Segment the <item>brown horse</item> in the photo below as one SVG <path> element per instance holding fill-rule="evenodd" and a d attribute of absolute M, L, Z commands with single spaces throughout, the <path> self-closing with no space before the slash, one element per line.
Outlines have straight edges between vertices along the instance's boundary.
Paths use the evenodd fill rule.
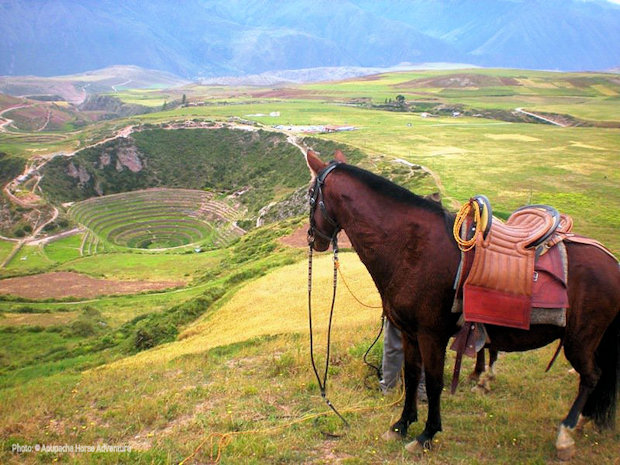
<path fill-rule="evenodd" d="M 428 201 L 385 179 L 354 166 L 348 165 L 340 152 L 336 152 L 334 161 L 325 164 L 313 151 L 308 151 L 306 160 L 313 177 L 310 190 L 310 220 L 309 243 L 317 251 L 326 251 L 340 229 L 345 229 L 353 247 L 368 270 L 380 294 L 386 315 L 404 334 L 406 396 L 401 417 L 383 437 L 406 437 L 408 426 L 417 420 L 417 387 L 422 364 L 425 370 L 428 401 L 428 414 L 424 431 L 405 447 L 410 451 L 420 448 L 429 448 L 436 433 L 442 430 L 440 407 L 447 342 L 457 330 L 457 315 L 451 312 L 454 295 L 453 285 L 460 260 L 460 252 L 452 234 L 455 217 L 436 202 Z M 560 458 L 570 458 L 574 453 L 574 442 L 569 433 L 585 418 L 592 418 L 598 426 L 613 428 L 620 372 L 620 272 L 617 261 L 595 246 L 568 242 L 566 246 L 568 257 L 568 287 L 570 307 L 565 328 L 549 325 L 533 325 L 530 330 L 524 330 L 487 325 L 491 350 L 524 351 L 542 347 L 557 339 L 562 339 L 566 358 L 580 375 L 579 391 L 570 411 L 560 425 L 556 446 Z"/>

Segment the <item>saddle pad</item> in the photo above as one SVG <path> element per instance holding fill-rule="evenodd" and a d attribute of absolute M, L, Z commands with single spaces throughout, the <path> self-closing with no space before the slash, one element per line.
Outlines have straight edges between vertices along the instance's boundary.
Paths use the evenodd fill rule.
<path fill-rule="evenodd" d="M 535 269 L 532 293 L 532 307 L 538 308 L 557 309 L 568 308 L 567 277 L 567 263 L 566 250 L 564 244 L 560 242 L 538 258 L 535 264 Z"/>

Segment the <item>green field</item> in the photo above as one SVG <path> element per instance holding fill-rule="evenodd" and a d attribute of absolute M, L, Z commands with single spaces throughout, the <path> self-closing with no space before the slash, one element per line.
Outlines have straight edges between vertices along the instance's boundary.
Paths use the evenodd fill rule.
<path fill-rule="evenodd" d="M 474 395 L 464 380 L 456 396 L 443 395 L 444 432 L 438 435 L 433 452 L 410 458 L 400 443 L 385 443 L 379 438 L 400 412 L 397 393 L 384 398 L 361 358 L 378 330 L 379 311 L 360 307 L 342 285 L 338 288 L 329 396 L 353 427 L 345 430 L 322 401 L 308 361 L 305 249 L 285 246 L 278 239 L 304 226 L 305 215 L 289 206 L 311 179 L 300 150 L 286 140 L 292 135 L 327 159 L 339 147 L 353 163 L 390 178 L 422 195 L 440 190 L 444 205 L 453 211 L 475 194 L 485 194 L 500 217 L 527 203 L 548 203 L 573 216 L 576 232 L 601 240 L 620 258 L 620 85 L 615 74 L 478 69 L 457 71 L 408 72 L 276 89 L 192 85 L 176 89 L 122 90 L 117 94 L 124 102 L 157 107 L 182 98 L 202 104 L 91 124 L 76 132 L 34 133 L 0 133 L 0 150 L 13 176 L 23 168 L 18 158 L 83 148 L 71 158 L 59 157 L 46 166 L 41 184 L 46 200 L 57 204 L 72 226 L 83 225 L 83 232 L 41 245 L 24 245 L 0 272 L 0 279 L 47 271 L 70 271 L 108 280 L 184 282 L 180 289 L 84 299 L 32 300 L 0 294 L 0 461 L 4 463 L 178 463 L 196 451 L 194 464 L 210 462 L 210 433 L 228 433 L 230 441 L 222 450 L 221 463 L 428 463 L 553 463 L 556 428 L 576 394 L 577 378 L 562 355 L 549 374 L 543 372 L 556 347 L 519 354 L 501 354 L 497 382 L 489 396 Z M 579 453 L 571 464 L 616 463 L 619 432 L 599 432 L 589 426 L 575 437 Z M 15 455 L 9 448 L 14 443 L 131 445 L 132 453 Z M 325 344 L 325 321 L 331 289 L 331 256 L 315 259 L 315 301 L 320 356 Z M 376 288 L 354 253 L 342 253 L 342 270 L 358 298 L 377 305 Z M 274 128 L 278 125 L 353 125 L 355 131 L 324 134 L 294 134 Z M 544 124 L 515 113 L 516 108 L 560 117 L 567 127 Z M 130 125 L 143 126 L 128 139 L 91 146 Z M 189 121 L 228 124 L 223 129 L 169 129 Z M 142 156 L 144 170 L 133 172 L 123 164 L 129 154 Z M 274 215 L 266 225 L 255 227 L 263 208 L 273 204 Z M 237 220 L 247 234 L 217 238 Z M 0 240 L 0 261 L 9 256 L 16 243 Z M 90 174 L 88 182 L 67 175 L 71 165 Z M 450 353 L 445 375 L 448 383 L 453 359 Z M 380 345 L 370 353 L 376 361 L 380 356 Z M 404 96 L 404 107 L 395 105 L 397 95 Z M 412 435 L 423 429 L 420 422 L 412 427 Z M 207 251 L 195 254 L 196 244 Z"/>

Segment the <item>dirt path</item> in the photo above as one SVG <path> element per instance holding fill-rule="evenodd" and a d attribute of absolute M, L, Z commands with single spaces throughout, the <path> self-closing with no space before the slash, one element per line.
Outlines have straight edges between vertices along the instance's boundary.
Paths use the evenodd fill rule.
<path fill-rule="evenodd" d="M 7 256 L 0 264 L 0 268 L 3 268 L 10 263 L 10 262 L 17 254 L 20 251 L 24 244 L 24 240 L 18 240 L 15 244 L 14 248 L 11 251 Z"/>
<path fill-rule="evenodd" d="M 28 245 L 34 246 L 45 245 L 51 242 L 67 237 L 78 234 L 84 231 L 84 228 L 77 227 L 70 230 L 66 231 L 50 236 L 45 237 L 40 239 L 33 240 L 28 242 Z"/>
<path fill-rule="evenodd" d="M 48 125 L 50 121 L 52 113 L 51 110 L 48 110 L 47 113 L 46 121 L 45 122 L 36 132 L 40 132 L 44 130 Z"/>
<path fill-rule="evenodd" d="M 297 248 L 308 248 L 307 236 L 308 226 L 307 224 L 292 232 L 290 235 L 282 237 L 278 240 L 282 243 L 289 246 Z M 352 245 L 348 237 L 344 231 L 341 231 L 338 236 L 338 244 L 340 248 L 352 248 Z"/>
<path fill-rule="evenodd" d="M 34 106 L 31 104 L 20 104 L 22 105 L 18 105 L 7 108 L 1 111 L 0 112 L 0 119 L 5 120 L 1 122 L 0 123 L 0 132 L 9 132 L 7 128 L 9 126 L 14 122 L 10 119 L 2 116 L 3 114 L 17 109 L 29 107 Z"/>
<path fill-rule="evenodd" d="M 530 112 L 526 111 L 519 107 L 515 109 L 515 111 L 526 115 L 534 118 L 539 119 L 548 123 L 562 127 L 567 127 L 567 125 L 553 120 L 543 116 Z"/>

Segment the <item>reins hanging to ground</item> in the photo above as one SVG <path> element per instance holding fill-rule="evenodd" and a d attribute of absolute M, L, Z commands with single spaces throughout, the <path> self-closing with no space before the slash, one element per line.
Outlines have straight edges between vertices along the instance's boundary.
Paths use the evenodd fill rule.
<path fill-rule="evenodd" d="M 329 316 L 326 349 L 325 363 L 322 378 L 319 374 L 314 357 L 314 347 L 312 313 L 312 276 L 313 248 L 312 244 L 309 245 L 308 260 L 308 309 L 311 364 L 319 386 L 321 394 L 326 403 L 330 408 L 342 421 L 349 428 L 349 424 L 346 420 L 338 411 L 326 396 L 327 380 L 329 366 L 331 339 L 331 333 L 337 286 L 338 264 L 338 248 L 336 235 L 333 236 L 332 241 L 334 255 L 333 260 L 334 264 L 333 279 L 333 290 Z"/>

